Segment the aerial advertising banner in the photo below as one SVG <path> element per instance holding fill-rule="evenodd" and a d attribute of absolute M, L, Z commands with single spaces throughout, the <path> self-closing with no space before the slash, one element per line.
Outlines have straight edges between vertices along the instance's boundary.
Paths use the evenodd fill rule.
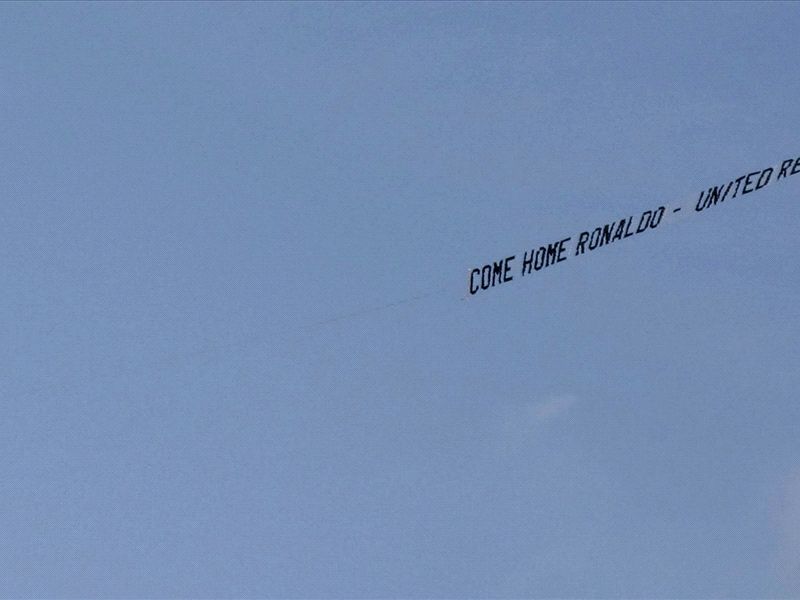
<path fill-rule="evenodd" d="M 762 189 L 772 183 L 800 173 L 800 157 L 783 160 L 777 165 L 748 173 L 717 186 L 712 186 L 700 192 L 698 197 L 687 205 L 662 205 L 613 221 L 601 224 L 586 230 L 530 248 L 519 254 L 511 255 L 470 269 L 468 275 L 469 294 L 474 295 L 500 285 L 506 284 L 518 278 L 528 277 L 539 271 L 565 261 L 570 258 L 584 256 L 604 246 L 657 229 L 672 216 L 682 211 L 693 214 L 705 211 L 725 202 L 729 202 Z"/>

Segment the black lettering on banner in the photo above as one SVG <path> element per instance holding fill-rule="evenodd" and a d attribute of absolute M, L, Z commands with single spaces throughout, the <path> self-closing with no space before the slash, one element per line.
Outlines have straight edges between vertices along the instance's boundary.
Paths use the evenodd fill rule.
<path fill-rule="evenodd" d="M 510 262 L 515 259 L 515 255 L 506 258 L 504 261 L 505 266 L 504 269 L 503 283 L 509 282 L 513 280 L 513 276 L 510 273 Z"/>
<path fill-rule="evenodd" d="M 633 216 L 630 216 L 628 219 L 626 224 L 624 238 L 627 238 L 633 235 L 635 234 L 630 232 L 631 223 L 632 225 Z"/>
<path fill-rule="evenodd" d="M 588 231 L 585 231 L 580 234 L 579 239 L 576 245 L 576 249 L 575 256 L 577 256 L 585 252 L 585 245 L 590 235 Z"/>
<path fill-rule="evenodd" d="M 625 225 L 625 220 L 620 220 L 618 224 L 614 235 L 611 241 L 616 241 L 621 239 L 624 233 Z"/>
<path fill-rule="evenodd" d="M 732 186 L 733 182 L 732 180 L 731 182 L 729 182 L 722 197 L 720 201 L 724 201 L 726 198 Z"/>
<path fill-rule="evenodd" d="M 470 295 L 474 295 L 481 289 L 485 290 L 500 284 L 509 282 L 513 280 L 513 275 L 510 273 L 511 269 L 511 262 L 517 258 L 513 255 L 504 259 L 485 265 L 481 268 L 474 268 L 470 271 L 469 278 L 469 291 Z"/>
<path fill-rule="evenodd" d="M 653 218 L 650 224 L 650 229 L 655 229 L 660 223 L 667 208 L 661 205 L 656 211 L 653 216 Z"/>
<path fill-rule="evenodd" d="M 502 283 L 503 272 L 503 260 L 493 263 L 492 282 L 493 287 L 498 280 Z"/>
<path fill-rule="evenodd" d="M 592 233 L 589 242 L 589 250 L 593 250 L 597 248 L 601 238 L 602 230 L 599 226 Z"/>
<path fill-rule="evenodd" d="M 557 258 L 558 250 L 558 243 L 552 243 L 548 245 L 547 254 L 547 262 L 545 266 L 549 266 L 555 263 Z"/>
<path fill-rule="evenodd" d="M 485 265 L 481 272 L 481 288 L 485 290 L 489 288 L 491 285 L 492 269 L 492 265 Z"/>
<path fill-rule="evenodd" d="M 787 172 L 789 168 L 793 163 L 794 159 L 788 159 L 782 162 L 778 176 L 776 180 L 780 180 L 783 177 L 787 177 Z"/>
<path fill-rule="evenodd" d="M 704 199 L 705 191 L 701 191 L 698 201 L 696 205 L 695 209 L 697 212 L 701 212 L 703 210 L 707 207 L 707 203 L 704 202 Z"/>
<path fill-rule="evenodd" d="M 775 169 L 771 168 L 766 169 L 762 171 L 756 184 L 755 190 L 758 190 L 768 185 L 772 175 Z M 766 181 L 764 179 L 766 174 Z"/>
<path fill-rule="evenodd" d="M 561 262 L 567 259 L 567 256 L 564 256 L 564 252 L 566 251 L 565 243 L 572 239 L 569 237 L 564 239 L 559 242 L 559 246 L 557 262 Z"/>
<path fill-rule="evenodd" d="M 531 273 L 533 263 L 534 255 L 534 251 L 531 249 L 530 253 L 526 251 L 524 255 L 522 268 L 521 275 L 524 276 Z"/>
<path fill-rule="evenodd" d="M 800 157 L 783 160 L 778 166 L 748 173 L 724 184 L 711 186 L 700 192 L 694 207 L 695 212 L 700 212 L 724 202 L 729 198 L 735 198 L 740 192 L 744 195 L 762 189 L 772 182 L 773 175 L 778 171 L 775 181 L 800 173 Z M 598 248 L 659 227 L 667 210 L 667 206 L 660 206 L 655 209 L 642 212 L 634 228 L 634 215 L 599 226 L 591 230 L 582 231 L 578 236 L 574 256 L 579 256 Z M 517 255 L 513 255 L 469 270 L 469 294 L 474 295 L 483 290 L 513 281 L 512 264 Z M 567 237 L 561 240 L 544 244 L 524 252 L 520 275 L 524 276 L 569 259 L 569 249 L 567 245 L 573 238 Z M 679 206 L 671 209 L 672 214 L 678 212 L 683 208 Z"/>
<path fill-rule="evenodd" d="M 537 271 L 541 270 L 545 266 L 546 254 L 547 256 L 547 251 L 546 247 L 542 246 L 537 250 L 535 261 L 534 259 L 534 270 Z"/>
<path fill-rule="evenodd" d="M 474 277 L 476 273 L 480 275 L 480 269 L 474 268 L 470 274 L 470 279 L 469 290 L 471 295 L 476 294 L 480 289 L 476 283 L 473 290 L 473 286 L 474 282 Z"/>
<path fill-rule="evenodd" d="M 570 237 L 558 242 L 551 243 L 546 246 L 540 246 L 537 250 L 525 251 L 521 273 L 524 276 L 531 273 L 531 269 L 538 271 L 551 265 L 566 259 L 563 255 L 566 249 L 563 245 L 572 238 Z M 514 260 L 514 256 L 505 259 L 508 262 Z"/>
<path fill-rule="evenodd" d="M 614 227 L 615 222 L 610 224 L 606 224 L 603 228 L 602 233 L 602 238 L 600 244 L 601 246 L 611 242 L 612 234 Z"/>
<path fill-rule="evenodd" d="M 722 186 L 715 186 L 710 189 L 709 198 L 711 204 L 716 205 L 718 202 L 722 194 Z"/>
<path fill-rule="evenodd" d="M 760 172 L 754 172 L 747 175 L 744 186 L 742 192 L 744 194 L 751 193 L 753 190 L 754 192 L 753 188 L 748 189 L 748 186 L 752 185 L 751 178 L 759 173 Z"/>
<path fill-rule="evenodd" d="M 646 230 L 649 225 L 650 221 L 652 217 L 652 212 L 648 210 L 643 213 L 641 217 L 638 225 L 636 231 L 636 235 Z"/>
<path fill-rule="evenodd" d="M 745 176 L 741 176 L 735 180 L 736 184 L 736 186 L 733 197 L 731 198 L 735 198 L 737 195 L 740 187 L 741 181 L 745 179 Z"/>

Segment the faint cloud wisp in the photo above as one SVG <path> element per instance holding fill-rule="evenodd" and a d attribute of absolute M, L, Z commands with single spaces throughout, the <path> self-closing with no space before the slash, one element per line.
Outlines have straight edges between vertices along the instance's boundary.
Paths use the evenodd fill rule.
<path fill-rule="evenodd" d="M 571 395 L 564 395 L 551 398 L 544 401 L 528 404 L 527 409 L 530 419 L 536 422 L 544 422 L 552 420 L 566 413 L 576 403 L 577 399 Z"/>

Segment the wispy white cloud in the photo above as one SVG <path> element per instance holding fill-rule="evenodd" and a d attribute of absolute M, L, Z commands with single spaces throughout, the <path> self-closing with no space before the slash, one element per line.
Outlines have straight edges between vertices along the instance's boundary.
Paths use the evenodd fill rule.
<path fill-rule="evenodd" d="M 493 444 L 506 449 L 524 445 L 541 439 L 538 433 L 566 416 L 569 412 L 573 410 L 578 401 L 576 396 L 569 394 L 561 394 L 504 406 L 499 408 L 496 434 Z"/>
<path fill-rule="evenodd" d="M 546 399 L 542 401 L 529 404 L 527 408 L 530 418 L 536 422 L 543 422 L 553 420 L 564 414 L 574 406 L 577 400 L 573 395 L 562 395 Z"/>

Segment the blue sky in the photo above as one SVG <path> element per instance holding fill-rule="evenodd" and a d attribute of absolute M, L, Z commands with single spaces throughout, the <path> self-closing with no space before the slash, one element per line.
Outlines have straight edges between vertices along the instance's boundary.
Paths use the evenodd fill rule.
<path fill-rule="evenodd" d="M 0 152 L 0 596 L 20 597 L 795 597 L 800 594 L 800 324 L 797 304 L 800 176 L 467 299 L 468 269 L 667 203 L 689 202 L 706 188 L 798 155 L 800 15 L 796 4 L 282 3 L 11 3 L 0 6 Z"/>

